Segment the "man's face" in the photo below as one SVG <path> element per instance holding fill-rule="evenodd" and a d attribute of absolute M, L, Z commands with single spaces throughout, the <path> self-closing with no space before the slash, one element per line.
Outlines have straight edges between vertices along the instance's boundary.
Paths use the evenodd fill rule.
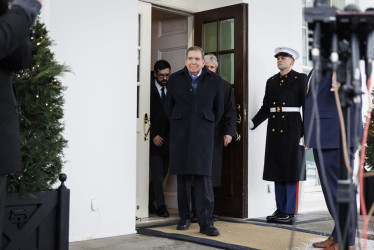
<path fill-rule="evenodd" d="M 205 65 L 210 71 L 215 72 L 216 72 L 217 69 L 214 63 L 212 62 L 206 62 Z"/>
<path fill-rule="evenodd" d="M 294 63 L 294 59 L 290 58 L 292 57 L 284 56 L 278 56 L 277 59 L 277 65 L 278 69 L 282 71 L 283 70 L 291 69 Z"/>
<path fill-rule="evenodd" d="M 154 73 L 154 76 L 156 80 L 159 84 L 163 86 L 167 85 L 170 73 L 170 69 L 169 68 L 165 68 L 167 69 L 158 70 L 158 73 Z"/>
<path fill-rule="evenodd" d="M 204 66 L 204 62 L 201 51 L 197 50 L 192 50 L 188 52 L 187 57 L 185 60 L 185 64 L 189 72 L 193 75 L 197 75 L 203 67 Z"/>

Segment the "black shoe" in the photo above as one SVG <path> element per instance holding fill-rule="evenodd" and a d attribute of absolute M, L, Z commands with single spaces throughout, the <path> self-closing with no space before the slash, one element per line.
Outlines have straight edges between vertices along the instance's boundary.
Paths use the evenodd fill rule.
<path fill-rule="evenodd" d="M 220 234 L 218 229 L 216 228 L 212 225 L 207 225 L 200 227 L 200 233 L 202 233 L 208 236 L 216 236 Z"/>
<path fill-rule="evenodd" d="M 191 220 L 184 220 L 180 219 L 177 225 L 177 228 L 175 229 L 180 230 L 188 230 L 191 223 Z"/>
<path fill-rule="evenodd" d="M 282 224 L 287 224 L 292 225 L 294 221 L 294 215 L 292 214 L 288 214 L 282 213 L 278 215 L 274 221 L 274 222 Z"/>
<path fill-rule="evenodd" d="M 169 217 L 169 213 L 165 205 L 161 205 L 157 210 L 157 215 L 161 217 Z"/>
<path fill-rule="evenodd" d="M 273 222 L 276 218 L 277 216 L 281 214 L 281 211 L 277 209 L 272 215 L 266 217 L 266 220 L 269 222 Z"/>
<path fill-rule="evenodd" d="M 191 219 L 191 223 L 197 223 L 198 222 L 197 217 L 195 213 L 193 213 Z"/>
<path fill-rule="evenodd" d="M 149 208 L 149 214 L 155 214 L 157 212 L 156 208 L 152 205 L 150 203 Z"/>

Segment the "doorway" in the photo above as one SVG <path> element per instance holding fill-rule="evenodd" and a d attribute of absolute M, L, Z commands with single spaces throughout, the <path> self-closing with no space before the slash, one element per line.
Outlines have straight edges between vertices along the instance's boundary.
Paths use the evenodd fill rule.
<path fill-rule="evenodd" d="M 189 22 L 190 14 L 180 13 L 176 11 L 166 10 L 160 7 L 153 6 L 152 11 L 151 42 L 151 67 L 153 70 L 153 66 L 157 60 L 163 59 L 169 62 L 171 66 L 171 74 L 183 68 L 184 64 L 185 54 L 188 47 L 188 38 L 191 33 L 191 29 Z M 167 207 L 173 209 L 177 209 L 177 195 L 176 176 L 172 175 L 167 175 L 164 181 L 164 188 L 165 202 Z"/>
<path fill-rule="evenodd" d="M 209 51 L 219 55 L 219 59 L 229 58 L 230 60 L 222 61 L 221 74 L 227 69 L 223 77 L 230 77 L 229 81 L 233 84 L 238 115 L 237 134 L 236 140 L 224 153 L 223 163 L 226 167 L 224 169 L 222 182 L 224 186 L 215 190 L 215 214 L 221 216 L 227 216 L 243 218 L 247 215 L 247 147 L 248 143 L 247 138 L 247 31 L 247 5 L 243 4 L 235 5 L 193 14 L 165 8 L 149 4 L 151 9 L 151 36 L 146 38 L 151 41 L 150 50 L 150 70 L 152 70 L 155 62 L 161 59 L 167 60 L 171 66 L 171 74 L 183 68 L 186 50 L 189 46 L 196 45 L 206 49 L 203 40 L 204 23 L 211 22 L 218 22 L 218 26 L 222 23 L 226 26 L 225 30 L 232 28 L 229 39 L 235 40 L 234 47 L 226 51 Z M 165 178 L 164 185 L 165 203 L 168 208 L 173 209 L 177 209 L 177 193 L 176 176 L 169 175 Z M 147 168 L 147 173 L 149 169 L 149 165 L 138 166 L 138 168 Z M 148 197 L 148 191 L 143 190 L 143 197 Z M 236 64 L 228 65 L 233 62 Z M 142 181 L 145 181 L 144 176 Z M 207 17 L 210 19 L 203 19 Z"/>

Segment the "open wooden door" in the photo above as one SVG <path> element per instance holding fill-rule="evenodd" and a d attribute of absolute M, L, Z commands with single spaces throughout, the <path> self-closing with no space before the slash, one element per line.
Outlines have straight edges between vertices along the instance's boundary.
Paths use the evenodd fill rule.
<path fill-rule="evenodd" d="M 217 73 L 221 75 L 224 79 L 233 85 L 238 116 L 237 125 L 237 137 L 223 152 L 223 169 L 221 186 L 214 189 L 215 199 L 215 209 L 214 214 L 224 216 L 243 218 L 247 216 L 248 203 L 247 200 L 247 164 L 248 160 L 247 153 L 248 148 L 247 137 L 248 130 L 247 119 L 247 105 L 248 101 L 247 86 L 248 65 L 247 48 L 248 41 L 247 36 L 247 4 L 239 4 L 197 13 L 194 14 L 194 35 L 195 45 L 203 48 L 206 53 L 211 53 L 217 56 L 219 64 Z"/>

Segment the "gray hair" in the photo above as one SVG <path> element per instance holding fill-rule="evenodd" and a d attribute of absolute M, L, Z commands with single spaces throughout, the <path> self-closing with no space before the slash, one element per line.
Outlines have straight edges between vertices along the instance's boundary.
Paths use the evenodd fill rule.
<path fill-rule="evenodd" d="M 216 66 L 214 67 L 218 68 L 218 61 L 215 55 L 211 54 L 206 54 L 204 57 L 205 63 L 211 62 Z"/>
<path fill-rule="evenodd" d="M 186 52 L 186 59 L 188 54 L 190 51 L 200 51 L 203 59 L 204 57 L 204 51 L 201 47 L 195 46 L 191 46 L 193 47 L 189 47 Z"/>

